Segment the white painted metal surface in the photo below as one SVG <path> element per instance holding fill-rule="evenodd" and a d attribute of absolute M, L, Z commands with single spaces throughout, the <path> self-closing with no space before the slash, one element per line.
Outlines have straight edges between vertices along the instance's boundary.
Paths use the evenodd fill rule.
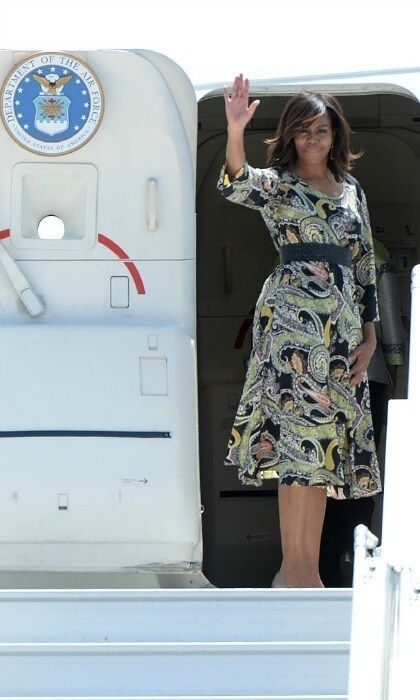
<path fill-rule="evenodd" d="M 187 699 L 185 695 L 144 695 L 102 696 L 90 696 L 88 700 L 129 700 L 159 700 L 255 700 L 346 700 L 347 695 L 332 695 L 323 693 L 322 695 L 288 695 L 247 695 L 239 694 L 231 695 L 190 695 Z M 61 700 L 62 696 L 37 696 L 37 700 Z M 64 700 L 82 700 L 83 696 L 70 696 L 66 695 Z M 4 700 L 20 700 L 22 696 L 4 696 Z"/>
<path fill-rule="evenodd" d="M 299 688 L 299 694 L 312 693 L 331 695 L 344 692 L 347 684 L 349 642 L 309 643 L 276 642 L 210 643 L 150 643 L 62 644 L 47 645 L 41 644 L 3 645 L 0 649 L 0 667 L 2 694 L 36 697 L 52 694 L 70 694 L 85 697 L 110 694 L 115 695 L 160 694 L 167 695 L 173 692 L 186 697 L 199 693 L 205 687 L 208 694 L 216 697 L 227 693 L 265 695 L 280 692 L 291 694 Z"/>
<path fill-rule="evenodd" d="M 277 76 L 273 78 L 250 80 L 251 93 L 261 90 L 262 94 L 266 91 L 273 95 L 273 90 L 288 90 L 284 86 L 297 85 L 301 87 L 305 85 L 329 85 L 334 84 L 334 93 L 338 86 L 338 93 L 342 89 L 346 92 L 353 89 L 357 94 L 361 82 L 364 86 L 364 94 L 374 93 L 378 91 L 391 93 L 401 93 L 402 89 L 420 99 L 420 67 L 414 67 L 384 70 L 379 69 L 368 71 L 347 72 L 323 74 L 309 74 L 298 76 Z M 195 88 L 198 99 L 221 87 L 221 82 L 215 83 L 205 83 L 195 84 Z"/>
<path fill-rule="evenodd" d="M 167 590 L 148 591 L 105 590 L 80 590 L 0 591 L 0 615 L 2 619 L 0 638 L 0 695 L 32 697 L 160 697 L 170 696 L 189 698 L 202 694 L 209 698 L 242 697 L 345 698 L 347 684 L 351 601 L 351 590 L 259 589 Z"/>
<path fill-rule="evenodd" d="M 104 589 L 73 590 L 0 590 L 0 643 L 109 642 L 161 641 L 206 642 L 239 641 L 306 642 L 349 641 L 352 589 L 297 589 L 285 590 L 271 589 L 158 589 L 150 590 Z"/>
<path fill-rule="evenodd" d="M 418 651 L 420 647 L 420 570 L 418 500 L 420 485 L 420 474 L 418 462 L 418 429 L 420 413 L 418 369 L 418 360 L 420 348 L 420 289 L 419 280 L 420 266 L 416 265 L 412 271 L 412 294 L 408 399 L 389 400 L 386 451 L 386 476 L 383 513 L 382 542 L 373 558 L 366 556 L 367 550 L 378 545 L 377 541 L 369 541 L 369 533 L 361 526 L 357 529 L 352 616 L 351 651 L 349 674 L 349 700 L 359 700 L 365 696 L 377 700 L 396 700 L 402 697 L 409 697 L 420 688 L 420 670 L 418 664 Z"/>
<path fill-rule="evenodd" d="M 18 286 L 36 290 L 45 313 L 29 315 L 4 270 L 0 275 L 0 336 L 5 355 L 0 370 L 2 430 L 0 437 L 2 473 L 0 541 L 0 571 L 159 571 L 187 572 L 202 568 L 202 551 L 197 422 L 195 283 L 195 187 L 197 108 L 194 90 L 186 74 L 170 59 L 150 51 L 86 51 L 84 57 L 102 84 L 106 106 L 98 132 L 81 148 L 58 158 L 27 152 L 1 128 L 0 226 L 2 246 L 22 272 Z M 38 235 L 38 222 L 50 214 L 63 221 L 65 236 L 45 239 Z M 4 79 L 18 58 L 12 51 L 0 51 L 0 76 Z"/>

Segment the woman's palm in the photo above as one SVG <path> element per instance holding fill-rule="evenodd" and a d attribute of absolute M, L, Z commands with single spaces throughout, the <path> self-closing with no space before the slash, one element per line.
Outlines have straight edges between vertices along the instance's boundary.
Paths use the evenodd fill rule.
<path fill-rule="evenodd" d="M 225 85 L 223 88 L 225 103 L 226 115 L 229 127 L 244 128 L 253 116 L 260 102 L 259 100 L 254 100 L 248 107 L 249 91 L 249 79 L 243 80 L 243 73 L 235 77 L 231 98 Z"/>

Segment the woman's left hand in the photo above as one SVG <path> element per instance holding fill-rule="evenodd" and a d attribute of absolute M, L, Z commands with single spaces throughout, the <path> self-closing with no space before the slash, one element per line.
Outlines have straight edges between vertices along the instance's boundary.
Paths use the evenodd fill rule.
<path fill-rule="evenodd" d="M 364 379 L 363 375 L 369 364 L 371 358 L 374 353 L 376 346 L 376 338 L 372 338 L 364 341 L 350 353 L 349 358 L 350 363 L 356 360 L 354 364 L 350 369 L 350 374 L 349 387 L 360 386 L 360 384 Z"/>

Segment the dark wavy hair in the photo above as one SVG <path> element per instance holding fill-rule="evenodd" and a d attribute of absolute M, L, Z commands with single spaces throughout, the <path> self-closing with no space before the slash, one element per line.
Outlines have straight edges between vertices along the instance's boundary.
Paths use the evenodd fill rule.
<path fill-rule="evenodd" d="M 331 94 L 322 92 L 302 91 L 288 100 L 280 120 L 274 137 L 265 139 L 263 143 L 268 144 L 267 155 L 267 167 L 282 166 L 286 168 L 294 165 L 297 159 L 297 153 L 294 142 L 294 137 L 304 124 L 308 125 L 315 118 L 328 113 L 332 128 L 335 133 L 333 144 L 333 158 L 331 158 L 331 149 L 328 159 L 328 166 L 337 181 L 342 182 L 347 174 L 352 168 L 352 163 L 363 155 L 363 151 L 353 154 L 350 149 L 350 140 L 351 130 L 338 100 Z"/>

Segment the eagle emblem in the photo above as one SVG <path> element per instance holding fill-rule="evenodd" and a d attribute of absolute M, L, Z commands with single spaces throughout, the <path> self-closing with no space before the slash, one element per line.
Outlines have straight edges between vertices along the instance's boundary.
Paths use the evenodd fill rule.
<path fill-rule="evenodd" d="M 44 76 L 33 74 L 32 76 L 34 80 L 40 84 L 44 94 L 49 94 L 53 95 L 60 94 L 65 84 L 72 80 L 73 76 L 71 75 L 59 77 L 57 74 L 50 74 L 44 77 Z"/>
<path fill-rule="evenodd" d="M 60 76 L 54 73 L 51 73 L 45 76 L 34 74 L 31 76 L 41 87 L 42 92 L 33 100 L 36 110 L 34 123 L 38 130 L 51 136 L 67 130 L 69 125 L 69 121 L 68 110 L 71 102 L 67 96 L 61 94 L 65 84 L 72 80 L 72 75 Z"/>

